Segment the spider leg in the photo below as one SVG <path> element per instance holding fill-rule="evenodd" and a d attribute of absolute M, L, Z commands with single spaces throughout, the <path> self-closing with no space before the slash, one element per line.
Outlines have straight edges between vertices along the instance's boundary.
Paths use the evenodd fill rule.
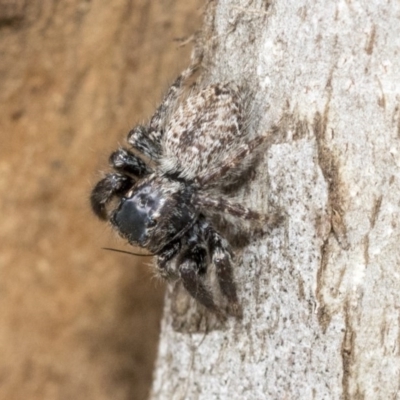
<path fill-rule="evenodd" d="M 222 293 L 228 300 L 230 309 L 233 314 L 239 316 L 241 313 L 241 308 L 237 298 L 236 287 L 233 276 L 232 259 L 232 254 L 228 242 L 223 238 L 210 226 L 209 229 L 209 239 L 212 261 L 215 266 L 219 285 Z"/>
<path fill-rule="evenodd" d="M 100 219 L 106 220 L 108 217 L 107 206 L 115 196 L 121 196 L 135 184 L 135 178 L 131 177 L 130 175 L 141 178 L 151 172 L 150 168 L 138 157 L 126 149 L 121 148 L 110 155 L 109 162 L 114 169 L 121 173 L 110 173 L 97 183 L 92 192 L 90 198 L 93 211 Z"/>
<path fill-rule="evenodd" d="M 151 169 L 147 166 L 145 162 L 128 150 L 123 148 L 120 148 L 111 154 L 109 161 L 110 166 L 114 168 L 118 172 L 131 174 L 139 178 L 143 177 L 151 172 Z"/>
<path fill-rule="evenodd" d="M 195 204 L 201 208 L 207 210 L 214 210 L 215 212 L 226 213 L 231 215 L 242 219 L 261 223 L 265 224 L 269 226 L 274 226 L 279 224 L 282 220 L 283 216 L 279 212 L 273 213 L 269 215 L 265 215 L 245 207 L 240 204 L 232 202 L 221 197 L 217 198 L 212 198 L 206 195 L 198 193 L 194 200 Z"/>
<path fill-rule="evenodd" d="M 197 182 L 203 187 L 207 185 L 212 184 L 217 181 L 223 178 L 226 173 L 234 169 L 243 164 L 243 159 L 247 157 L 251 152 L 259 146 L 264 143 L 269 139 L 271 135 L 266 135 L 255 138 L 246 143 L 241 144 L 236 150 L 235 154 L 231 157 L 225 160 L 219 165 L 211 170 L 199 175 Z"/>
<path fill-rule="evenodd" d="M 161 154 L 161 142 L 164 131 L 164 125 L 168 115 L 175 106 L 182 92 L 182 88 L 187 79 L 191 77 L 197 68 L 198 66 L 194 65 L 189 67 L 180 74 L 171 86 L 164 97 L 160 105 L 151 119 L 148 126 L 142 126 L 140 125 L 131 130 L 128 135 L 128 142 L 132 147 L 152 160 L 158 160 Z"/>
<path fill-rule="evenodd" d="M 179 266 L 179 272 L 183 285 L 190 295 L 198 302 L 217 315 L 222 316 L 221 312 L 217 307 L 209 290 L 204 284 L 201 274 L 201 270 L 205 268 L 207 263 L 207 254 L 205 249 L 198 246 L 195 247 L 184 253 L 181 259 L 181 263 Z"/>
<path fill-rule="evenodd" d="M 181 249 L 181 242 L 182 241 L 178 240 L 172 243 L 163 248 L 163 249 L 158 255 L 157 259 L 156 266 L 162 278 L 167 279 L 172 278 L 176 278 L 176 273 L 170 266 L 170 261 L 178 254 Z"/>
<path fill-rule="evenodd" d="M 220 318 L 224 319 L 224 316 L 215 304 L 211 291 L 204 283 L 204 278 L 206 274 L 209 261 L 208 256 L 208 250 L 209 244 L 206 238 L 207 230 L 209 226 L 205 220 L 201 218 L 192 228 L 187 234 L 185 238 L 186 245 L 184 252 L 179 256 L 177 268 L 184 287 L 193 298 L 208 309 L 214 313 Z"/>
<path fill-rule="evenodd" d="M 107 209 L 106 207 L 115 196 L 121 195 L 127 191 L 134 183 L 134 179 L 129 176 L 124 174 L 114 173 L 109 173 L 101 180 L 97 183 L 92 192 L 90 198 L 91 204 L 93 211 L 99 218 L 103 220 L 107 220 L 108 216 Z"/>
<path fill-rule="evenodd" d="M 128 134 L 127 140 L 130 145 L 136 150 L 147 157 L 152 160 L 156 160 L 160 157 L 161 153 L 161 143 L 162 132 L 154 131 L 147 127 L 140 125 L 132 129 Z"/>
<path fill-rule="evenodd" d="M 162 135 L 163 126 L 167 116 L 175 106 L 179 98 L 182 93 L 184 84 L 194 73 L 197 69 L 197 65 L 192 65 L 187 68 L 178 76 L 174 82 L 170 87 L 163 99 L 160 105 L 151 119 L 149 125 L 150 130 L 159 133 L 157 134 Z M 159 141 L 161 140 L 161 135 L 157 140 Z"/>

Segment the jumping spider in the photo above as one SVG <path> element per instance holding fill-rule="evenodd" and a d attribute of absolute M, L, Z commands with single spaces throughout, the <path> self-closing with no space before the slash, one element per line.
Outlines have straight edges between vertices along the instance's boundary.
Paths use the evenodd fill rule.
<path fill-rule="evenodd" d="M 110 221 L 112 225 L 130 244 L 146 248 L 157 257 L 156 266 L 161 276 L 168 280 L 181 280 L 188 293 L 208 309 L 220 316 L 225 315 L 216 304 L 211 290 L 205 279 L 210 265 L 214 265 L 221 293 L 229 303 L 229 313 L 234 314 L 240 310 L 232 270 L 233 255 L 228 242 L 212 225 L 210 217 L 213 213 L 227 214 L 238 218 L 272 224 L 276 222 L 276 215 L 265 217 L 223 197 L 222 190 L 232 183 L 247 163 L 242 161 L 267 139 L 267 135 L 246 141 L 247 129 L 243 100 L 240 90 L 234 84 L 214 84 L 201 88 L 194 87 L 186 98 L 182 100 L 184 82 L 193 74 L 194 68 L 189 67 L 176 79 L 147 126 L 138 126 L 129 132 L 127 140 L 132 149 L 120 148 L 111 154 L 109 161 L 114 172 L 106 174 L 92 190 L 91 203 L 94 213 L 101 219 Z"/>

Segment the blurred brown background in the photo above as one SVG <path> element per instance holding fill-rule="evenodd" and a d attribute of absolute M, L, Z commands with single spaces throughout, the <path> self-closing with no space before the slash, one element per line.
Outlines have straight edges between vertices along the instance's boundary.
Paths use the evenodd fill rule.
<path fill-rule="evenodd" d="M 202 9 L 199 0 L 63 0 L 0 0 L 0 205 L 1 213 L 0 236 L 0 399 L 97 399 L 146 399 L 151 381 L 151 371 L 156 352 L 164 287 L 154 279 L 151 269 L 132 257 L 100 250 L 103 246 L 123 248 L 123 242 L 112 233 L 110 228 L 95 219 L 89 208 L 88 197 L 92 186 L 107 167 L 107 156 L 120 144 L 131 127 L 150 116 L 162 94 L 182 68 L 189 63 L 191 44 L 181 49 L 173 39 L 192 35 L 200 25 Z"/>

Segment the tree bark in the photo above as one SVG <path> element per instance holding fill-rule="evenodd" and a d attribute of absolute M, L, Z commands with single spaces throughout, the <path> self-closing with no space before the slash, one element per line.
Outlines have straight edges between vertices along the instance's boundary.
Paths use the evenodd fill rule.
<path fill-rule="evenodd" d="M 276 143 L 271 145 L 258 166 L 256 175 L 237 195 L 246 205 L 265 212 L 278 205 L 288 214 L 285 223 L 262 238 L 250 237 L 250 244 L 237 251 L 238 259 L 235 276 L 244 314 L 242 320 L 231 318 L 222 326 L 207 317 L 177 291 L 170 288 L 166 302 L 151 399 L 394 399 L 400 397 L 400 222 L 400 85 L 400 3 L 393 1 L 384 2 L 261 1 L 221 0 L 209 5 L 202 30 L 200 45 L 204 54 L 203 82 L 232 81 L 247 85 L 255 94 L 252 100 L 252 134 L 263 134 L 276 125 Z"/>

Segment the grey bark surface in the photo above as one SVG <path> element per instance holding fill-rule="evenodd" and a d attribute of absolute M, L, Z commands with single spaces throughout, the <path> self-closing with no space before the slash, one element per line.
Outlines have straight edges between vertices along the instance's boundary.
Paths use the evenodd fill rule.
<path fill-rule="evenodd" d="M 239 1 L 222 0 L 209 5 L 202 32 L 204 57 L 203 81 L 234 81 L 247 85 L 255 94 L 252 100 L 252 135 L 262 134 L 277 124 L 276 141 L 263 156 L 254 178 L 237 195 L 244 204 L 265 212 L 278 205 L 288 214 L 285 224 L 262 238 L 251 237 L 248 246 L 238 250 L 235 276 L 243 310 L 243 319 L 230 319 L 221 326 L 195 308 L 191 300 L 182 300 L 176 290 L 170 288 L 165 306 L 161 337 L 151 399 L 396 399 L 400 398 L 400 176 L 400 38 L 400 2 L 325 2 L 316 0 L 291 2 Z"/>

